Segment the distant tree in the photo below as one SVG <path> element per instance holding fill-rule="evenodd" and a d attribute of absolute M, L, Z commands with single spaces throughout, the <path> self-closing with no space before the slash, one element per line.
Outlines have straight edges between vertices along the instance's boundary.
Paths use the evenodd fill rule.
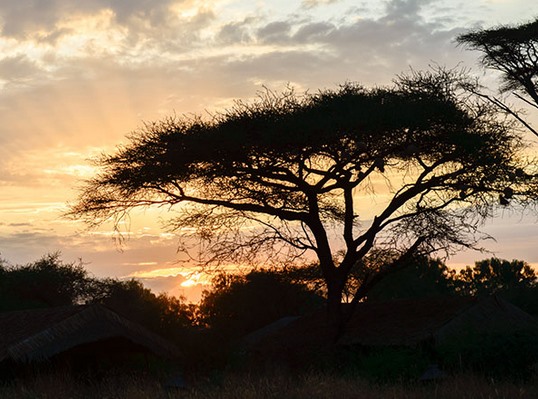
<path fill-rule="evenodd" d="M 361 287 L 366 288 L 368 301 L 392 300 L 391 299 L 454 295 L 454 281 L 455 271 L 447 267 L 441 259 L 431 257 L 427 255 L 410 257 L 399 265 L 397 269 L 389 273 L 382 272 L 392 266 L 399 254 L 388 251 L 381 251 L 375 250 L 363 259 L 361 267 L 354 269 L 348 279 L 343 296 L 345 302 L 351 301 L 355 292 Z M 279 270 L 279 274 L 284 278 L 295 283 L 303 284 L 323 296 L 327 294 L 319 265 L 312 263 L 305 266 L 288 266 Z"/>
<path fill-rule="evenodd" d="M 478 50 L 483 54 L 481 62 L 486 67 L 500 72 L 502 79 L 501 92 L 513 91 L 516 96 L 532 107 L 538 108 L 538 18 L 534 21 L 516 26 L 502 26 L 490 29 L 480 29 L 458 36 L 457 41 L 473 50 Z M 508 108 L 498 100 L 493 99 L 500 107 Z M 534 134 L 538 134 L 534 129 L 527 125 Z"/>
<path fill-rule="evenodd" d="M 309 252 L 316 256 L 327 290 L 328 317 L 337 330 L 345 321 L 342 304 L 345 287 L 354 270 L 365 267 L 364 259 L 375 249 L 390 250 L 394 255 L 392 263 L 370 275 L 353 295 L 355 303 L 366 294 L 372 283 L 417 253 L 475 246 L 479 224 L 501 203 L 525 201 L 534 195 L 534 179 L 522 154 L 524 147 L 512 124 L 490 103 L 472 94 L 473 82 L 455 71 L 435 71 L 399 76 L 393 87 L 369 89 L 348 84 L 335 91 L 329 90 L 298 96 L 291 91 L 281 94 L 268 92 L 252 103 L 237 102 L 233 108 L 207 121 L 200 118 L 174 118 L 149 124 L 129 137 L 130 141 L 111 155 L 104 155 L 95 162 L 101 170 L 96 177 L 88 181 L 68 215 L 84 220 L 92 227 L 111 220 L 118 226 L 133 208 L 156 206 L 173 207 L 176 212 L 168 227 L 185 238 L 179 249 L 188 250 L 192 233 L 203 241 L 202 263 L 253 262 L 264 256 L 283 263 Z M 384 182 L 387 201 L 372 202 L 371 196 Z"/>
<path fill-rule="evenodd" d="M 94 297 L 91 301 L 100 303 L 121 314 L 130 320 L 134 321 L 168 338 L 175 338 L 180 334 L 184 333 L 184 329 L 193 326 L 194 309 L 185 303 L 184 298 L 177 298 L 164 294 L 155 295 L 150 289 L 144 287 L 142 283 L 134 279 L 123 281 L 115 279 L 104 279 L 99 281 L 99 295 Z"/>
<path fill-rule="evenodd" d="M 57 306 L 77 304 L 84 302 L 93 295 L 95 281 L 90 277 L 81 262 L 65 263 L 60 258 L 59 252 L 43 256 L 42 258 L 35 262 L 20 266 L 10 266 L 5 262 L 0 265 L 0 310 L 13 310 Z"/>
<path fill-rule="evenodd" d="M 523 261 L 517 260 L 510 261 L 496 258 L 489 258 L 475 263 L 474 267 L 468 266 L 462 270 L 455 276 L 455 280 L 458 292 L 465 295 L 488 295 L 518 290 L 527 289 L 536 286 L 537 281 L 537 277 L 535 272 L 530 265 Z"/>
<path fill-rule="evenodd" d="M 459 295 L 473 295 L 477 296 L 486 295 L 499 295 L 509 302 L 530 314 L 534 316 L 538 316 L 538 282 L 536 273 L 532 267 L 526 262 L 519 260 L 514 260 L 510 261 L 496 258 L 490 258 L 476 262 L 473 267 L 468 266 L 455 275 L 453 280 L 455 289 Z"/>
<path fill-rule="evenodd" d="M 455 272 L 449 268 L 439 259 L 424 256 L 416 258 L 400 270 L 388 275 L 377 283 L 369 292 L 367 296 L 367 301 L 376 301 L 409 298 L 423 298 L 427 297 L 455 295 L 454 278 Z"/>
<path fill-rule="evenodd" d="M 316 261 L 301 265 L 295 264 L 290 264 L 269 269 L 273 272 L 278 274 L 284 280 L 294 284 L 299 284 L 305 286 L 309 291 L 317 293 L 319 296 L 326 297 L 326 285 L 320 268 Z"/>
<path fill-rule="evenodd" d="M 304 283 L 290 281 L 285 273 L 275 270 L 256 270 L 244 275 L 232 275 L 223 273 L 214 277 L 212 289 L 204 292 L 199 308 L 199 318 L 202 323 L 220 333 L 228 339 L 236 339 L 283 317 L 290 316 L 299 316 L 319 308 L 323 302 L 323 298 L 315 291 L 310 290 Z"/>
<path fill-rule="evenodd" d="M 538 284 L 534 284 L 520 288 L 514 288 L 503 291 L 500 292 L 500 295 L 511 303 L 517 306 L 528 313 L 538 318 Z"/>
<path fill-rule="evenodd" d="M 136 280 L 99 279 L 89 275 L 82 262 L 64 263 L 60 257 L 60 252 L 44 255 L 39 261 L 23 265 L 10 266 L 7 261 L 0 261 L 0 311 L 19 310 L 94 303 L 100 303 L 120 313 L 129 319 L 139 323 L 161 334 L 172 338 L 182 333 L 185 328 L 192 327 L 195 311 L 192 305 L 187 305 L 183 298 L 177 298 L 164 294 L 156 295 Z"/>

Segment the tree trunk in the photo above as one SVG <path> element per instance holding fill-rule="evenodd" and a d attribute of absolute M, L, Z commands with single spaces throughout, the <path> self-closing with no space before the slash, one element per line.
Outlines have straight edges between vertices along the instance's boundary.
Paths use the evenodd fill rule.
<path fill-rule="evenodd" d="M 329 337 L 334 343 L 339 338 L 343 331 L 345 323 L 342 302 L 343 292 L 344 286 L 343 282 L 340 281 L 336 280 L 327 283 L 328 292 L 327 307 L 327 324 L 329 331 Z"/>

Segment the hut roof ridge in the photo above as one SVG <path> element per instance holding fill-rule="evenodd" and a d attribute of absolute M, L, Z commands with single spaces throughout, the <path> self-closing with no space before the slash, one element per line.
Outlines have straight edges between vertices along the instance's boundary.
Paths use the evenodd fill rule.
<path fill-rule="evenodd" d="M 89 342 L 93 342 L 117 336 L 126 338 L 134 343 L 141 345 L 160 355 L 167 357 L 176 357 L 180 354 L 178 349 L 173 344 L 142 326 L 129 320 L 103 305 L 98 304 L 76 305 L 51 308 L 8 312 L 0 313 L 0 361 L 10 358 L 16 361 L 27 361 L 45 359 L 55 354 L 81 344 Z"/>

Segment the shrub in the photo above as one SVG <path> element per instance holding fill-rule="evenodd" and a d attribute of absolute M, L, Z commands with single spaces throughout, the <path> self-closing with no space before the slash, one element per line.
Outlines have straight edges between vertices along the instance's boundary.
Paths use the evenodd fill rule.
<path fill-rule="evenodd" d="M 535 370 L 535 366 L 538 360 L 538 345 L 536 329 L 528 329 L 510 333 L 469 333 L 457 339 L 450 340 L 439 346 L 438 351 L 444 367 L 448 370 L 457 371 L 472 372 L 496 378 L 529 378 Z"/>
<path fill-rule="evenodd" d="M 321 363 L 317 358 L 318 362 L 313 363 L 313 368 L 318 371 L 334 373 L 336 375 L 345 375 L 366 380 L 373 383 L 388 383 L 410 381 L 416 381 L 431 362 L 431 361 L 425 352 L 417 348 L 390 346 L 392 347 L 353 347 L 333 352 L 331 356 L 325 355 L 323 365 L 318 367 Z"/>
<path fill-rule="evenodd" d="M 385 347 L 381 348 L 376 348 L 370 351 L 359 359 L 359 373 L 365 378 L 370 381 L 384 383 L 389 382 L 415 380 L 419 378 L 430 362 L 427 356 L 421 351 L 417 349 L 404 347 Z"/>

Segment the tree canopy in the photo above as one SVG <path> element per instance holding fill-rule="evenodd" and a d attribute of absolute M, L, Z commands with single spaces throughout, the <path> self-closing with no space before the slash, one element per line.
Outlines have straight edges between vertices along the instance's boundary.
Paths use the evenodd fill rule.
<path fill-rule="evenodd" d="M 460 294 L 469 295 L 487 295 L 505 292 L 515 290 L 527 289 L 536 286 L 536 281 L 537 277 L 534 271 L 528 263 L 518 260 L 514 260 L 510 261 L 496 258 L 490 258 L 476 262 L 474 267 L 467 266 L 466 268 L 461 270 L 455 278 Z"/>
<path fill-rule="evenodd" d="M 383 301 L 404 298 L 424 298 L 440 296 L 448 296 L 455 295 L 454 284 L 454 280 L 455 272 L 447 267 L 440 259 L 431 258 L 426 256 L 421 256 L 414 259 L 399 270 L 388 275 L 384 278 L 370 290 L 367 296 L 367 301 Z"/>
<path fill-rule="evenodd" d="M 516 26 L 502 26 L 490 29 L 478 29 L 458 36 L 457 41 L 473 50 L 481 51 L 482 55 L 481 63 L 486 67 L 500 72 L 503 83 L 500 91 L 514 91 L 514 94 L 534 108 L 538 108 L 538 18 L 534 21 Z M 536 131 L 531 128 L 534 133 L 538 135 Z"/>
<path fill-rule="evenodd" d="M 66 263 L 61 260 L 59 252 L 45 255 L 40 259 L 25 265 L 11 266 L 4 262 L 0 262 L 0 310 L 13 310 L 70 305 L 86 302 L 95 294 L 97 288 L 94 280 L 89 276 L 82 263 Z"/>
<path fill-rule="evenodd" d="M 341 295 L 353 270 L 364 268 L 364 259 L 375 250 L 383 249 L 391 253 L 391 263 L 367 277 L 355 295 L 357 301 L 379 276 L 415 254 L 476 245 L 478 227 L 499 205 L 528 200 L 535 192 L 533 163 L 527 163 L 522 153 L 525 147 L 511 122 L 494 106 L 473 94 L 474 83 L 458 72 L 440 70 L 399 76 L 392 87 L 369 88 L 347 83 L 336 90 L 324 90 L 314 94 L 298 95 L 291 90 L 284 93 L 266 92 L 255 102 L 238 101 L 232 108 L 207 120 L 200 117 L 175 117 L 152 123 L 131 134 L 127 144 L 95 161 L 100 171 L 96 177 L 86 182 L 76 203 L 71 206 L 69 216 L 85 220 L 92 227 L 113 219 L 117 226 L 134 208 L 154 206 L 173 207 L 174 211 L 167 227 L 187 239 L 181 249 L 187 250 L 192 234 L 203 239 L 204 262 L 251 262 L 262 256 L 290 260 L 311 251 L 317 258 L 327 287 L 330 315 L 341 320 Z"/>
<path fill-rule="evenodd" d="M 200 318 L 199 322 L 216 330 L 229 339 L 236 339 L 279 319 L 288 316 L 300 316 L 319 308 L 322 302 L 321 296 L 316 292 L 308 288 L 307 284 L 293 281 L 288 274 L 275 269 L 276 270 L 254 270 L 245 275 L 231 275 L 222 273 L 214 277 L 211 291 L 205 291 L 199 309 Z"/>

